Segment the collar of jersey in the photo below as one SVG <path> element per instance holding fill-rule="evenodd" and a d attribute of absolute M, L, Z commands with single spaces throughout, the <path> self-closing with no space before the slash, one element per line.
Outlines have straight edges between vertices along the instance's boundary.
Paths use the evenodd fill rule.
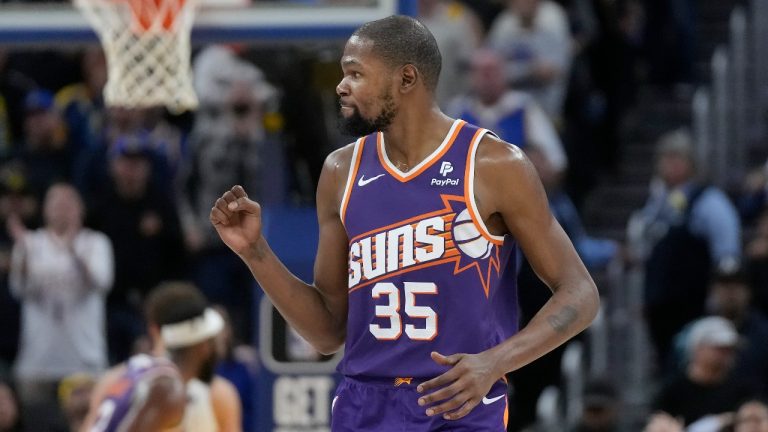
<path fill-rule="evenodd" d="M 407 172 L 403 172 L 396 167 L 390 160 L 385 149 L 383 133 L 379 132 L 377 135 L 377 149 L 379 160 L 382 166 L 388 173 L 401 182 L 406 182 L 416 177 L 445 155 L 452 145 L 456 138 L 459 132 L 466 122 L 456 118 L 442 143 L 427 157 Z"/>

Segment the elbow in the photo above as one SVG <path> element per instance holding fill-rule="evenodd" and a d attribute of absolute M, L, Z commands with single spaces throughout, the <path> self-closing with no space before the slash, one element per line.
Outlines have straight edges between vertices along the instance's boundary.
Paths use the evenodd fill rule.
<path fill-rule="evenodd" d="M 325 356 L 333 355 L 334 354 L 341 350 L 344 345 L 345 339 L 345 333 L 340 333 L 332 336 L 322 341 L 318 341 L 312 344 L 314 349 L 321 354 Z"/>
<path fill-rule="evenodd" d="M 339 343 L 329 343 L 317 344 L 313 345 L 315 350 L 322 355 L 327 356 L 333 355 L 339 351 L 343 346 L 343 342 Z"/>
<path fill-rule="evenodd" d="M 599 293 L 595 284 L 590 279 L 587 292 L 585 296 L 584 305 L 584 309 L 586 313 L 587 321 L 587 325 L 591 324 L 595 319 L 600 309 L 601 301 Z"/>

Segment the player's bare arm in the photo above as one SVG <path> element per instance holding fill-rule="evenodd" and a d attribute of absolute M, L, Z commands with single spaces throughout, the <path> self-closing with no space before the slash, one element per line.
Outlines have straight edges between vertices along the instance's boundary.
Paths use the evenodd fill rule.
<path fill-rule="evenodd" d="M 235 388 L 229 381 L 219 377 L 215 377 L 211 384 L 211 400 L 217 423 L 219 427 L 219 432 L 242 432 L 242 420 L 241 405 L 239 397 Z"/>
<path fill-rule="evenodd" d="M 465 416 L 481 401 L 493 384 L 507 373 L 525 366 L 563 343 L 586 328 L 594 318 L 599 306 L 599 298 L 595 285 L 568 238 L 549 210 L 545 193 L 534 168 L 520 149 L 486 135 L 478 149 L 476 170 L 475 195 L 481 216 L 493 235 L 510 234 L 516 239 L 536 273 L 553 290 L 553 296 L 525 328 L 515 335 L 492 349 L 474 355 L 459 353 L 433 353 L 432 357 L 438 363 L 451 367 L 446 373 L 420 385 L 418 390 L 425 394 L 418 402 L 426 408 L 428 415 L 442 415 L 454 420 Z"/>
<path fill-rule="evenodd" d="M 103 374 L 97 383 L 91 395 L 89 406 L 89 410 L 83 425 L 82 432 L 90 431 L 90 427 L 97 420 L 99 407 L 101 403 L 107 396 L 108 390 L 118 381 L 125 371 L 127 369 L 123 363 L 114 367 Z"/>
<path fill-rule="evenodd" d="M 351 145 L 334 152 L 327 158 L 322 171 L 317 192 L 317 207 L 319 226 L 319 242 L 314 271 L 314 284 L 307 284 L 291 274 L 273 253 L 261 232 L 261 209 L 258 203 L 250 200 L 242 187 L 236 186 L 222 195 L 216 202 L 211 212 L 210 219 L 223 241 L 247 264 L 255 278 L 284 318 L 318 351 L 325 354 L 337 351 L 345 340 L 347 313 L 347 278 L 348 240 L 339 215 L 339 208 L 353 149 Z"/>
<path fill-rule="evenodd" d="M 138 431 L 144 432 L 151 431 L 170 431 L 181 423 L 186 405 L 186 394 L 179 373 L 165 372 L 141 384 L 147 387 L 141 391 L 137 389 L 137 394 L 143 393 L 143 401 L 134 401 L 136 413 L 124 426 L 127 432 Z M 92 395 L 88 414 L 80 432 L 92 432 L 99 418 L 100 409 L 111 388 L 122 378 L 126 370 L 126 366 L 121 364 L 105 373 L 95 387 Z"/>
<path fill-rule="evenodd" d="M 138 409 L 137 413 L 125 427 L 125 432 L 158 432 L 169 431 L 179 426 L 182 421 L 187 401 L 187 397 L 181 377 L 176 373 L 157 376 L 147 383 L 145 401 Z"/>

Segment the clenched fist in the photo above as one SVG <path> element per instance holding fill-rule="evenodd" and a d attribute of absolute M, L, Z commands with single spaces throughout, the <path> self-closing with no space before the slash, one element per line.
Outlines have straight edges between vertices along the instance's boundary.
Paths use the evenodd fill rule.
<path fill-rule="evenodd" d="M 261 237 L 261 229 L 262 225 L 260 204 L 249 199 L 245 191 L 241 186 L 236 185 L 217 199 L 211 210 L 210 219 L 219 235 L 227 246 L 240 256 L 247 255 L 253 251 Z"/>

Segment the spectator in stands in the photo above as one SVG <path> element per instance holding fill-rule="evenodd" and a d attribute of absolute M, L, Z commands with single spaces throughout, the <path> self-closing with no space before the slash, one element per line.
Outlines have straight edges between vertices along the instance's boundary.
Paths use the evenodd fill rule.
<path fill-rule="evenodd" d="M 24 430 L 21 426 L 21 417 L 19 404 L 15 393 L 10 383 L 0 378 L 0 432 L 21 432 Z"/>
<path fill-rule="evenodd" d="M 740 405 L 735 414 L 730 412 L 719 415 L 707 416 L 685 428 L 682 422 L 666 413 L 658 413 L 652 416 L 644 432 L 760 432 L 768 432 L 768 404 L 758 399 L 750 399 Z"/>
<path fill-rule="evenodd" d="M 483 34 L 482 23 L 472 10 L 457 0 L 418 0 L 418 18 L 431 32 L 436 40 L 442 56 L 442 65 L 439 82 L 436 91 L 436 99 L 441 108 L 445 109 L 450 101 L 455 97 L 465 92 L 468 88 L 468 84 L 465 71 L 474 51 L 480 44 Z"/>
<path fill-rule="evenodd" d="M 47 90 L 37 89 L 27 94 L 24 104 L 25 113 L 23 142 L 18 154 L 18 158 L 25 166 L 29 187 L 41 198 L 50 185 L 57 181 L 67 181 L 71 179 L 73 164 L 73 155 L 71 145 L 67 140 L 65 124 L 54 104 L 54 95 Z"/>
<path fill-rule="evenodd" d="M 14 245 L 10 275 L 11 292 L 19 298 L 22 305 L 22 330 L 20 350 L 15 367 L 16 378 L 25 416 L 25 424 L 32 430 L 45 430 L 59 419 L 56 396 L 58 381 L 70 374 L 80 372 L 98 373 L 107 367 L 106 342 L 104 332 L 105 297 L 113 282 L 113 257 L 110 242 L 104 234 L 82 227 L 84 208 L 77 190 L 69 184 L 57 183 L 48 189 L 43 206 L 45 227 L 19 235 Z"/>
<path fill-rule="evenodd" d="M 642 432 L 730 432 L 734 417 L 733 413 L 728 412 L 717 415 L 708 415 L 690 424 L 686 427 L 681 419 L 673 417 L 667 413 L 663 412 L 659 412 L 652 415 L 649 420 L 647 425 Z"/>
<path fill-rule="evenodd" d="M 12 63 L 12 58 L 10 50 L 4 47 L 0 47 L 0 103 L 1 107 L 0 111 L 4 111 L 4 116 L 0 115 L 0 150 L 0 155 L 6 157 L 14 150 L 13 146 L 20 140 L 23 134 L 24 112 L 24 99 L 27 93 L 38 87 L 28 76 L 18 70 Z M 8 122 L 3 124 L 3 120 Z"/>
<path fill-rule="evenodd" d="M 92 201 L 100 186 L 110 181 L 110 158 L 114 151 L 114 145 L 125 136 L 147 136 L 146 143 L 150 150 L 149 155 L 151 163 L 151 182 L 169 191 L 173 190 L 180 167 L 186 157 L 182 134 L 178 128 L 166 121 L 161 107 L 141 108 L 130 108 L 113 106 L 106 109 L 105 122 L 100 134 L 96 147 L 86 149 L 78 159 L 78 170 L 75 176 L 75 182 L 85 196 L 87 204 Z"/>
<path fill-rule="evenodd" d="M 508 82 L 512 87 L 530 92 L 548 115 L 557 123 L 561 118 L 571 59 L 571 37 L 566 13 L 560 5 L 551 0 L 507 0 L 507 7 L 494 21 L 488 36 L 488 42 L 492 48 L 500 53 L 507 62 L 506 69 Z"/>
<path fill-rule="evenodd" d="M 34 227 L 38 226 L 39 203 L 36 197 L 29 191 L 21 164 L 13 161 L 0 166 L 0 223 L 5 229 L 0 230 L 0 330 L 0 376 L 9 370 L 15 359 L 17 351 L 20 328 L 20 311 L 19 302 L 10 294 L 8 279 L 11 260 L 11 253 L 14 241 L 22 236 L 26 230 L 25 226 Z"/>
<path fill-rule="evenodd" d="M 619 252 L 619 245 L 612 240 L 589 237 L 586 232 L 576 209 L 565 192 L 560 187 L 560 176 L 537 146 L 526 147 L 526 153 L 536 169 L 546 190 L 551 211 L 573 243 L 577 252 L 587 267 L 593 271 L 604 269 Z M 561 347 L 521 369 L 510 374 L 510 379 L 515 390 L 514 395 L 510 402 L 514 413 L 513 423 L 523 425 L 533 422 L 535 418 L 536 403 L 542 391 L 549 385 L 558 385 L 560 381 L 561 359 L 565 348 Z M 523 256 L 518 278 L 518 299 L 520 311 L 520 325 L 525 326 L 538 312 L 551 296 L 551 292 L 538 277 L 527 260 Z"/>
<path fill-rule="evenodd" d="M 0 155 L 6 155 L 10 152 L 12 144 L 11 125 L 9 114 L 9 107 L 3 92 L 2 86 L 0 86 Z M 7 52 L 4 48 L 0 48 L 0 76 L 1 78 L 7 61 Z"/>
<path fill-rule="evenodd" d="M 694 84 L 694 64 L 696 52 L 696 0 L 644 0 L 646 13 L 645 48 L 648 58 L 650 81 L 657 84 L 668 85 L 679 83 Z"/>
<path fill-rule="evenodd" d="M 81 66 L 82 81 L 66 86 L 56 93 L 55 102 L 67 125 L 69 140 L 75 148 L 77 155 L 83 151 L 91 150 L 101 145 L 102 134 L 105 120 L 106 111 L 103 98 L 103 90 L 107 80 L 107 69 L 106 60 L 101 46 L 94 45 L 84 49 L 82 53 Z"/>
<path fill-rule="evenodd" d="M 697 174 L 691 134 L 684 130 L 678 130 L 661 136 L 657 149 L 656 177 L 652 183 L 650 195 L 645 205 L 629 222 L 630 243 L 641 245 L 638 254 L 645 264 L 645 315 L 660 364 L 667 364 L 672 338 L 686 323 L 703 315 L 710 276 L 715 268 L 725 268 L 739 262 L 741 255 L 741 225 L 736 210 L 728 198 L 720 189 L 706 184 Z"/>
<path fill-rule="evenodd" d="M 768 395 L 768 329 L 768 317 L 751 306 L 752 291 L 746 272 L 741 268 L 726 268 L 716 272 L 709 294 L 708 303 L 709 312 L 723 317 L 733 322 L 742 338 L 744 343 L 737 356 L 735 367 L 735 373 L 745 377 L 749 377 L 760 386 L 760 390 L 763 395 Z"/>
<path fill-rule="evenodd" d="M 663 412 L 659 412 L 652 415 L 643 431 L 644 432 L 684 432 L 684 425 L 682 421 Z"/>
<path fill-rule="evenodd" d="M 768 403 L 761 400 L 752 399 L 746 402 L 741 405 L 736 413 L 734 424 L 734 432 L 768 432 Z"/>
<path fill-rule="evenodd" d="M 582 415 L 577 424 L 572 430 L 572 432 L 617 432 L 621 429 L 619 423 L 621 416 L 621 401 L 616 387 L 609 380 L 596 378 L 590 380 L 585 384 L 583 394 L 583 408 Z"/>
<path fill-rule="evenodd" d="M 747 175 L 739 201 L 739 209 L 742 216 L 746 221 L 752 221 L 764 211 L 768 209 L 768 161 L 761 166 L 753 170 Z"/>
<path fill-rule="evenodd" d="M 525 150 L 527 155 L 535 167 L 546 191 L 550 208 L 553 214 L 573 243 L 579 255 L 588 269 L 594 271 L 604 269 L 619 252 L 619 244 L 612 240 L 592 237 L 587 234 L 578 212 L 566 192 L 562 189 L 561 178 L 558 172 L 552 166 L 539 148 L 533 147 Z"/>
<path fill-rule="evenodd" d="M 569 163 L 568 177 L 566 183 L 570 196 L 580 209 L 588 194 L 602 177 L 617 174 L 619 152 L 621 145 L 623 118 L 627 110 L 633 105 L 637 85 L 635 76 L 637 72 L 636 61 L 642 29 L 641 22 L 642 8 L 639 0 L 601 1 L 568 1 L 571 10 L 592 9 L 595 16 L 590 20 L 589 13 L 582 13 L 571 22 L 576 42 L 564 106 L 564 122 L 560 129 Z"/>
<path fill-rule="evenodd" d="M 81 432 L 83 424 L 88 413 L 91 396 L 95 386 L 96 382 L 95 378 L 91 375 L 79 373 L 81 374 L 74 374 L 63 379 L 59 385 L 58 390 L 58 398 L 61 410 L 64 413 L 68 426 L 67 432 Z"/>
<path fill-rule="evenodd" d="M 508 89 L 505 76 L 503 59 L 494 51 L 482 48 L 471 57 L 471 93 L 454 99 L 447 112 L 449 116 L 461 118 L 469 122 L 488 129 L 499 135 L 501 139 L 525 149 L 532 147 L 538 148 L 546 158 L 550 167 L 559 175 L 564 172 L 567 166 L 567 159 L 558 135 L 550 119 L 542 110 L 536 101 L 527 93 Z"/>
<path fill-rule="evenodd" d="M 751 284 L 753 288 L 753 304 L 766 315 L 768 315 L 768 210 L 765 210 L 758 220 L 753 238 L 746 245 L 745 251 Z"/>
<path fill-rule="evenodd" d="M 187 248 L 194 254 L 194 280 L 211 302 L 223 305 L 230 312 L 237 342 L 251 341 L 253 293 L 253 280 L 247 268 L 222 243 L 209 221 L 211 203 L 216 200 L 221 189 L 237 183 L 248 188 L 249 192 L 262 202 L 277 206 L 286 200 L 286 168 L 279 131 L 267 121 L 269 113 L 274 107 L 277 90 L 267 82 L 259 69 L 241 59 L 224 47 L 212 46 L 200 53 L 194 64 L 195 87 L 201 103 L 189 139 L 192 157 L 184 175 L 184 186 L 180 204 Z"/>
<path fill-rule="evenodd" d="M 110 179 L 100 186 L 100 191 L 95 195 L 89 221 L 94 228 L 104 232 L 113 242 L 116 260 L 114 288 L 108 298 L 108 330 L 110 355 L 113 362 L 125 360 L 129 355 L 133 343 L 143 332 L 141 305 L 146 294 L 162 280 L 180 278 L 184 273 L 185 254 L 179 219 L 174 199 L 168 190 L 151 181 L 152 155 L 152 145 L 146 133 L 119 137 L 112 146 L 109 155 L 109 166 Z"/>
<path fill-rule="evenodd" d="M 8 116 L 8 104 L 3 94 L 2 87 L 0 87 L 0 150 L 3 154 L 7 154 L 10 149 L 11 143 L 11 127 L 10 120 Z M 0 77 L 1 77 L 6 66 L 8 58 L 8 51 L 4 48 L 0 48 Z"/>
<path fill-rule="evenodd" d="M 664 384 L 655 404 L 656 408 L 676 417 L 681 417 L 687 425 L 708 415 L 715 415 L 735 410 L 740 402 L 756 395 L 753 383 L 747 382 L 748 377 L 739 376 L 734 373 L 734 366 L 740 339 L 735 327 L 729 320 L 721 317 L 709 316 L 696 321 L 691 327 L 687 340 L 689 360 L 685 373 Z"/>

